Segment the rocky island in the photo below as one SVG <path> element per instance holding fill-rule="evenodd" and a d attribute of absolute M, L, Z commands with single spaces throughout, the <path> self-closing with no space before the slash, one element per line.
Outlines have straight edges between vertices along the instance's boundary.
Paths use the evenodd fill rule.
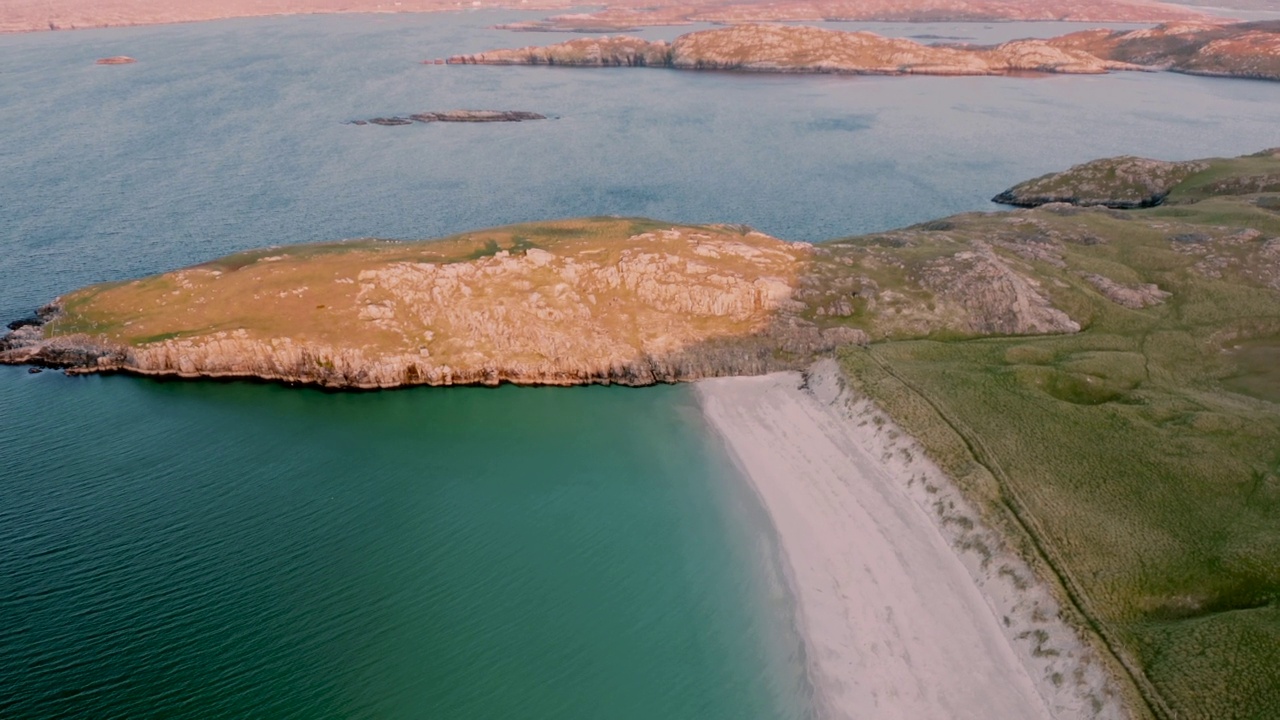
<path fill-rule="evenodd" d="M 573 40 L 549 46 L 498 50 L 448 58 L 448 64 L 614 66 L 791 73 L 835 73 L 889 75 L 1003 75 L 1025 73 L 1097 74 L 1113 71 L 1172 71 L 1206 75 L 1280 80 L 1280 21 L 1219 25 L 1192 23 L 1165 25 L 1150 29 L 1119 32 L 1105 30 L 1087 31 L 1049 39 L 1017 40 L 994 46 L 956 45 L 931 45 L 864 32 L 847 32 L 800 26 L 747 24 L 683 34 L 670 43 L 625 36 Z"/>
<path fill-rule="evenodd" d="M 453 123 L 473 123 L 518 122 L 548 119 L 544 115 L 526 111 L 460 110 L 418 113 L 406 116 L 378 117 L 366 120 L 349 121 L 345 124 L 361 126 L 367 125 L 400 126 L 422 123 L 444 122 Z"/>
<path fill-rule="evenodd" d="M 95 64 L 100 65 L 116 65 L 133 64 L 137 62 L 134 58 L 127 56 L 112 56 L 98 59 Z"/>
<path fill-rule="evenodd" d="M 1042 72 L 1095 74 L 1115 70 L 1139 69 L 1136 65 L 1101 59 L 1085 51 L 1059 47 L 1042 40 L 1019 40 L 992 47 L 929 46 L 906 39 L 890 38 L 867 32 L 850 32 L 785 25 L 737 25 L 682 35 L 670 43 L 624 36 L 573 40 L 546 47 L 531 47 L 450 57 L 446 62 L 453 64 L 664 67 L 680 69 L 810 73 L 968 75 L 1000 75 L 1025 72 Z"/>

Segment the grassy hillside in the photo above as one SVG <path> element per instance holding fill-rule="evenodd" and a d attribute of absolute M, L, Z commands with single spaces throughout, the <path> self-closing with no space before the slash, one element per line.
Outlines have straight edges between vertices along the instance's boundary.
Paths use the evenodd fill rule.
<path fill-rule="evenodd" d="M 1013 214 L 1026 220 L 1021 250 L 1055 294 L 1055 302 L 1085 326 L 1081 333 L 1038 337 L 930 337 L 883 342 L 844 352 L 842 361 L 851 379 L 924 442 L 934 456 L 1063 581 L 1084 621 L 1094 627 L 1128 668 L 1155 716 L 1174 718 L 1280 718 L 1280 239 L 1280 202 L 1265 192 L 1280 163 L 1270 154 L 1212 163 L 1173 189 L 1165 206 L 1125 211 L 1054 206 Z M 962 216 L 939 224 L 950 242 L 978 242 L 1008 235 L 1007 216 Z M 1133 286 L 1150 283 L 1169 294 L 1144 307 L 1121 305 L 1099 290 L 1098 276 Z M 875 237 L 841 241 L 855 247 L 879 242 Z M 924 231 L 906 242 L 928 243 Z M 1005 241 L 1006 250 L 1018 252 L 1019 242 Z"/>

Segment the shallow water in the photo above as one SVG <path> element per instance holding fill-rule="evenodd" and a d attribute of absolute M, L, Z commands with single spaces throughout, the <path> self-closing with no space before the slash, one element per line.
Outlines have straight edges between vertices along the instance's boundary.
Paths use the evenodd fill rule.
<path fill-rule="evenodd" d="M 1239 368 L 1239 373 L 1225 381 L 1226 385 L 1233 390 L 1274 402 L 1280 403 L 1280 338 L 1245 343 L 1230 352 Z"/>
<path fill-rule="evenodd" d="M 0 716 L 545 717 L 775 718 L 808 714 L 801 656 L 764 522 L 683 389 L 434 389 L 344 396 L 250 384 L 166 383 L 126 378 L 72 378 L 0 367 Z M 420 59 L 569 37 L 487 31 L 486 26 L 530 14 L 471 13 L 443 16 L 327 16 L 0 37 L 0 318 L 11 319 L 79 285 L 166 270 L 246 248 L 360 236 L 420 238 L 510 222 L 596 214 L 647 215 L 684 222 L 743 222 L 786 238 L 814 240 L 913 223 L 952 212 L 992 209 L 986 198 L 1018 180 L 1101 155 L 1131 153 L 1173 158 L 1245 153 L 1280 143 L 1274 124 L 1280 85 L 1149 74 L 1041 78 L 856 78 L 704 74 L 654 70 L 421 66 Z M 532 110 L 556 116 L 547 122 L 390 128 L 342 125 L 348 119 L 459 107 Z M 1021 30 L 1013 26 L 905 26 L 901 32 L 968 36 Z M 135 55 L 137 66 L 95 67 L 94 58 Z"/>

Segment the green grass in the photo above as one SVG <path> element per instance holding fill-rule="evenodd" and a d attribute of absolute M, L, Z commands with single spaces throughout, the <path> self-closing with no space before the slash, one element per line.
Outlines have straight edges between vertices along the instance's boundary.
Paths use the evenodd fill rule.
<path fill-rule="evenodd" d="M 842 364 L 851 381 L 925 444 L 930 454 L 985 509 L 987 520 L 1007 530 L 1032 561 L 1062 579 L 1080 621 L 1093 628 L 1129 672 L 1152 715 L 1163 718 L 1280 718 L 1280 403 L 1280 294 L 1257 277 L 1259 245 L 1280 233 L 1279 220 L 1241 196 L 1128 212 L 1129 221 L 1103 211 L 1032 214 L 1055 233 L 1095 233 L 1104 243 L 1062 245 L 1067 268 L 1036 267 L 1048 279 L 1056 279 L 1055 304 L 1088 321 L 1079 334 L 1037 337 L 890 340 L 843 352 Z M 1174 294 L 1165 305 L 1133 311 L 1107 301 L 1079 279 L 1078 271 L 1096 272 L 1121 282 L 1154 282 Z M 1232 261 L 1216 278 L 1195 269 L 1204 256 L 1181 251 L 1169 237 L 1192 228 L 1206 234 L 1213 253 Z M 1000 229 L 991 217 L 967 216 L 951 219 L 953 237 L 990 237 Z M 1235 246 L 1221 239 L 1250 226 L 1265 236 Z M 1200 184 L 1229 176 L 1217 166 L 1191 179 Z M 1275 172 L 1276 161 L 1251 163 Z"/>

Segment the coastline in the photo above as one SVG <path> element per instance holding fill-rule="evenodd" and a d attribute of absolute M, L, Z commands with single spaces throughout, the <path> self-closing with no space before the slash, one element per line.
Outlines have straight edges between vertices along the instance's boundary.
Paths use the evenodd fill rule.
<path fill-rule="evenodd" d="M 846 392 L 835 360 L 824 360 L 802 375 L 794 372 L 698 381 L 694 390 L 707 422 L 721 439 L 757 495 L 775 528 L 808 657 L 807 671 L 822 718 L 1129 718 L 1123 691 L 1084 638 L 1060 618 L 1059 607 L 1049 587 L 989 529 L 921 449 L 869 403 Z"/>

